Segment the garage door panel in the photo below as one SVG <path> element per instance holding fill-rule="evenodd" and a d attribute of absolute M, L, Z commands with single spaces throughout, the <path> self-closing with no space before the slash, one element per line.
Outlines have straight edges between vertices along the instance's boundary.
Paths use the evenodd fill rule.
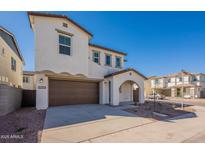
<path fill-rule="evenodd" d="M 90 82 L 82 82 L 58 80 L 54 80 L 50 79 L 49 82 L 49 105 L 52 106 L 62 105 L 81 104 L 89 104 L 98 103 L 99 101 L 99 87 L 98 83 Z"/>

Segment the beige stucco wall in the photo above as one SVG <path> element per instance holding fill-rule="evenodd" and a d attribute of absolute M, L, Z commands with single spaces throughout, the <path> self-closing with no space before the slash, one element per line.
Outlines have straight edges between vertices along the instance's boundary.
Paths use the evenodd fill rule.
<path fill-rule="evenodd" d="M 171 87 L 176 85 L 175 82 L 176 84 L 176 79 L 177 78 L 174 77 L 170 78 L 170 80 L 172 82 L 168 83 L 167 82 L 167 87 Z"/>
<path fill-rule="evenodd" d="M 6 44 L 4 40 L 0 37 L 0 83 L 9 84 L 7 85 L 18 87 L 22 87 L 23 62 L 20 59 L 12 49 Z M 11 57 L 13 57 L 16 61 L 16 71 L 13 71 L 11 68 Z M 4 55 L 2 52 L 2 48 L 4 48 Z"/>
<path fill-rule="evenodd" d="M 151 85 L 151 80 L 153 79 L 147 79 L 149 80 L 145 80 L 144 87 L 145 85 L 144 91 L 145 89 L 145 97 L 146 97 L 152 94 L 153 93 Z"/>
<path fill-rule="evenodd" d="M 35 51 L 36 56 L 35 61 L 35 70 L 37 71 L 48 70 L 52 71 L 56 73 L 67 72 L 73 75 L 82 74 L 90 78 L 104 78 L 105 75 L 120 70 L 124 67 L 124 56 L 120 54 L 89 46 L 88 44 L 89 40 L 89 36 L 84 32 L 68 21 L 63 19 L 54 18 L 38 17 L 34 17 L 34 22 L 35 44 Z M 59 54 L 59 48 L 58 39 L 59 33 L 55 30 L 57 29 L 73 34 L 71 41 L 71 56 Z M 93 62 L 92 55 L 92 50 L 96 50 L 100 52 L 100 65 Z M 108 66 L 105 66 L 105 54 L 112 54 L 112 67 Z M 122 59 L 122 68 L 115 68 L 115 56 L 120 56 Z M 62 25 L 64 22 L 68 24 L 67 28 L 63 27 Z"/>
<path fill-rule="evenodd" d="M 23 89 L 30 90 L 35 90 L 36 88 L 36 83 L 35 85 L 36 79 L 35 75 L 23 75 L 24 77 L 28 77 L 29 78 L 29 82 L 27 83 L 23 82 Z"/>
<path fill-rule="evenodd" d="M 127 82 L 125 81 L 131 81 L 135 83 L 136 83 L 139 88 L 139 101 L 140 103 L 144 103 L 144 78 L 132 71 L 128 72 L 127 72 L 114 76 L 112 76 L 103 80 L 104 81 L 99 82 L 99 88 L 100 94 L 99 103 L 102 104 L 109 104 L 115 106 L 119 105 L 120 102 L 127 101 L 132 101 L 133 97 L 132 89 L 133 87 L 133 83 Z M 43 74 L 36 74 L 36 90 L 37 95 L 36 100 L 36 108 L 39 109 L 47 109 L 49 104 L 48 91 L 49 88 L 48 77 Z M 109 101 L 109 80 L 111 83 L 111 87 L 110 91 L 111 95 L 111 101 Z M 119 89 L 121 85 L 123 94 L 120 94 Z M 39 83 L 40 79 L 44 79 L 42 83 Z"/>
<path fill-rule="evenodd" d="M 48 70 L 58 73 L 66 72 L 72 74 L 70 75 L 82 74 L 89 78 L 98 79 L 104 79 L 105 75 L 118 71 L 124 68 L 124 56 L 116 53 L 107 51 L 103 49 L 92 47 L 88 45 L 89 40 L 89 36 L 84 32 L 68 21 L 63 19 L 56 18 L 38 17 L 34 17 L 34 24 L 32 23 L 35 36 L 35 71 L 39 71 Z M 144 102 L 144 79 L 138 75 L 134 73 L 132 77 L 126 73 L 112 78 L 112 91 L 111 102 L 109 102 L 108 92 L 108 82 L 106 85 L 107 79 L 100 82 L 100 104 L 107 104 L 118 105 L 121 99 L 128 100 L 127 96 L 119 96 L 119 87 L 122 81 L 131 80 L 137 83 L 141 89 L 140 94 L 140 102 Z M 48 106 L 48 77 L 45 76 L 45 74 L 36 74 L 36 109 L 46 109 Z M 71 56 L 59 54 L 59 48 L 58 39 L 59 33 L 55 30 L 57 29 L 73 34 L 71 41 Z M 100 65 L 93 62 L 92 50 L 96 50 L 100 52 Z M 105 54 L 107 53 L 112 55 L 112 67 L 108 66 L 105 66 Z M 120 55 L 122 62 L 122 68 L 115 68 L 115 57 Z M 68 27 L 66 28 L 62 26 L 64 22 L 68 24 Z M 43 79 L 43 83 L 38 83 L 41 78 Z"/>
<path fill-rule="evenodd" d="M 165 85 L 166 83 L 166 79 L 164 78 L 157 78 L 159 79 L 155 79 L 151 80 L 151 88 L 163 88 L 167 85 Z M 158 80 L 158 84 L 155 83 L 155 80 Z"/>
<path fill-rule="evenodd" d="M 121 93 L 119 90 L 119 101 L 122 102 L 133 101 L 133 83 L 131 83 L 129 81 L 125 82 L 125 83 L 121 85 Z"/>
<path fill-rule="evenodd" d="M 112 105 L 119 105 L 120 100 L 118 99 L 120 98 L 119 95 L 119 89 L 120 85 L 121 85 L 126 81 L 132 81 L 136 83 L 139 87 L 139 101 L 140 103 L 144 103 L 144 79 L 140 76 L 137 74 L 133 72 L 127 72 L 119 75 L 117 75 L 113 77 L 112 99 Z M 131 75 L 129 74 L 131 73 Z"/>
<path fill-rule="evenodd" d="M 36 74 L 36 108 L 40 110 L 41 109 L 47 109 L 48 107 L 48 87 L 49 89 L 48 85 L 49 87 L 48 81 L 48 77 L 43 74 Z M 43 79 L 43 81 L 41 84 L 40 79 Z"/>
<path fill-rule="evenodd" d="M 101 87 L 104 89 L 101 89 L 102 93 L 100 94 L 102 94 L 100 103 L 103 104 L 109 104 L 115 106 L 119 105 L 120 102 L 122 98 L 120 95 L 119 89 L 121 85 L 122 85 L 127 81 L 131 81 L 135 83 L 136 83 L 139 88 L 139 101 L 140 103 L 144 103 L 144 81 L 145 79 L 141 77 L 141 76 L 136 73 L 132 71 L 129 71 L 118 75 L 107 78 L 102 82 L 101 83 Z M 109 80 L 111 83 L 111 100 L 109 103 L 109 90 L 108 86 Z M 127 91 L 125 98 L 129 98 L 127 96 L 129 95 L 131 96 L 130 98 L 131 99 L 133 98 L 131 95 L 133 94 L 129 91 Z M 126 89 L 125 87 L 124 90 Z"/>
<path fill-rule="evenodd" d="M 34 19 L 35 25 L 34 23 L 35 43 L 35 56 L 36 54 L 35 61 L 35 70 L 38 71 L 46 70 L 50 70 L 56 73 L 67 72 L 71 74 L 82 74 L 86 76 L 88 75 L 88 39 L 89 41 L 88 35 L 78 28 L 66 20 L 57 18 L 35 17 Z M 71 39 L 71 56 L 62 54 L 59 54 L 59 33 L 55 30 L 58 29 L 73 34 L 72 38 Z M 62 25 L 64 22 L 68 24 L 67 28 L 63 27 Z"/>
<path fill-rule="evenodd" d="M 89 75 L 90 77 L 99 78 L 104 78 L 105 75 L 121 70 L 124 68 L 124 56 L 120 54 L 114 52 L 110 52 L 106 50 L 103 49 L 90 46 L 89 47 L 89 68 L 88 66 L 89 71 Z M 94 62 L 93 61 L 93 50 L 96 51 L 100 52 L 100 63 L 98 64 Z M 122 62 L 121 60 L 122 67 L 120 68 L 115 68 L 115 58 L 116 56 L 121 57 Z M 106 66 L 105 63 L 105 55 L 107 54 L 111 55 L 111 66 Z"/>

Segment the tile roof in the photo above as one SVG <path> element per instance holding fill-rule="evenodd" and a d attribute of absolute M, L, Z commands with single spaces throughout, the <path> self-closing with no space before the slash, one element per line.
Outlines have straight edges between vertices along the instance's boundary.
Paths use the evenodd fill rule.
<path fill-rule="evenodd" d="M 172 86 L 176 88 L 181 87 L 202 87 L 194 84 L 180 84 L 178 85 Z"/>
<path fill-rule="evenodd" d="M 121 54 L 125 56 L 128 54 L 120 51 L 119 51 L 109 48 L 103 46 L 90 43 L 89 42 L 89 46 L 90 46 L 102 49 L 110 51 L 116 53 Z"/>
<path fill-rule="evenodd" d="M 35 72 L 33 71 L 23 71 L 23 75 L 35 75 Z"/>
<path fill-rule="evenodd" d="M 175 77 L 188 75 L 192 76 L 199 75 L 205 75 L 205 74 L 201 73 L 193 73 L 182 70 L 182 71 L 177 73 L 165 75 L 163 76 L 157 76 L 152 79 L 156 79 L 165 78 Z"/>
<path fill-rule="evenodd" d="M 105 78 L 117 75 L 127 72 L 132 71 L 136 73 L 142 77 L 146 80 L 147 80 L 147 77 L 142 74 L 136 70 L 132 68 L 127 68 L 129 69 L 126 69 L 112 73 L 105 76 L 104 75 Z"/>

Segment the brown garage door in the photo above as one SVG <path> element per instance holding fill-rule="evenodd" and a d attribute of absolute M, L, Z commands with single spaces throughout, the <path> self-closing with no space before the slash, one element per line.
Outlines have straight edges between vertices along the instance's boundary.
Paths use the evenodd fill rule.
<path fill-rule="evenodd" d="M 49 82 L 49 106 L 67 105 L 78 104 L 97 104 L 99 101 L 99 87 L 98 83 L 94 82 L 88 82 L 74 81 L 60 80 L 56 80 L 50 79 Z"/>

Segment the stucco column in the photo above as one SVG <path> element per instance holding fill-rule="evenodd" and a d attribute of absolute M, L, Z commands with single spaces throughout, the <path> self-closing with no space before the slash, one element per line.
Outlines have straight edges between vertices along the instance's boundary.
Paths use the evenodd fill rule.
<path fill-rule="evenodd" d="M 183 99 L 184 95 L 184 87 L 182 87 L 181 90 L 181 96 Z"/>
<path fill-rule="evenodd" d="M 116 106 L 120 105 L 119 104 L 119 87 L 116 81 L 112 80 L 111 85 L 111 97 L 112 95 L 111 100 L 111 105 Z"/>
<path fill-rule="evenodd" d="M 139 87 L 139 103 L 144 103 L 145 99 L 144 101 L 144 86 L 140 86 L 142 87 Z"/>
<path fill-rule="evenodd" d="M 100 82 L 99 85 L 100 98 L 99 99 L 99 104 L 106 104 L 106 100 L 104 99 L 106 99 L 105 90 L 105 82 L 104 84 L 105 81 L 104 80 Z"/>
<path fill-rule="evenodd" d="M 131 88 L 130 86 L 131 90 L 130 97 L 131 99 L 129 100 L 134 101 L 133 95 L 134 85 L 135 84 L 131 84 Z"/>
<path fill-rule="evenodd" d="M 38 110 L 43 109 L 47 109 L 48 107 L 48 77 L 47 77 L 43 74 L 37 74 L 36 77 L 36 109 Z"/>
<path fill-rule="evenodd" d="M 171 97 L 175 97 L 176 89 L 175 88 L 171 88 Z"/>
<path fill-rule="evenodd" d="M 195 93 L 194 98 L 199 98 L 200 96 L 200 92 L 199 88 L 195 87 Z"/>

